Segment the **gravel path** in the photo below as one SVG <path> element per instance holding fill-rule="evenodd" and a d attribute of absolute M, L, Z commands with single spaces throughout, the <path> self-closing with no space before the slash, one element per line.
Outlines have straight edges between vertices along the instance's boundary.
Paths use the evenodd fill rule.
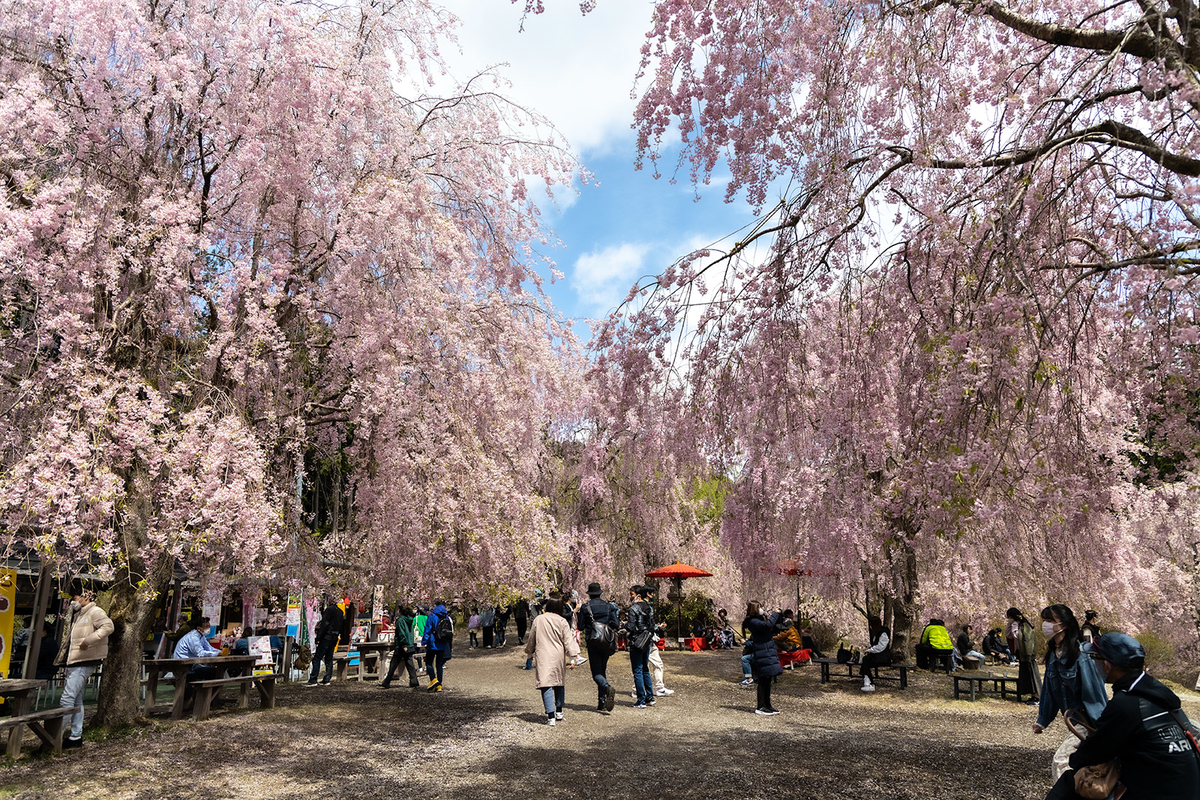
<path fill-rule="evenodd" d="M 203 723 L 161 721 L 54 758 L 22 758 L 0 778 L 0 799 L 91 800 L 171 800 L 419 797 L 423 798 L 623 797 L 839 798 L 971 800 L 1045 797 L 1050 756 L 1066 732 L 1059 722 L 1043 737 L 1030 732 L 1036 709 L 1007 700 L 953 701 L 948 677 L 915 672 L 906 691 L 887 685 L 868 695 L 844 679 L 821 687 L 816 667 L 801 668 L 780 678 L 772 695 L 779 717 L 754 715 L 754 690 L 738 687 L 738 652 L 665 653 L 666 683 L 677 692 L 646 711 L 631 709 L 632 682 L 627 656 L 615 655 L 608 671 L 622 693 L 610 715 L 594 711 L 595 690 L 586 665 L 568 674 L 566 719 L 555 727 L 546 726 L 531 672 L 521 671 L 522 656 L 512 647 L 499 651 L 461 651 L 447 666 L 445 693 L 438 694 L 352 682 L 324 687 L 281 686 L 275 710 L 243 712 L 220 710 Z M 1200 704 L 1190 697 L 1184 709 L 1200 719 Z"/>

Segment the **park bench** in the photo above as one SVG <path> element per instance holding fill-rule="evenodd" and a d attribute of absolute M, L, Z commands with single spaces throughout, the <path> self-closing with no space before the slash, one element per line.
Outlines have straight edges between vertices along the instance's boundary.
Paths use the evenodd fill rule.
<path fill-rule="evenodd" d="M 72 716 L 78 709 L 74 707 L 63 708 L 59 707 L 12 717 L 0 717 L 0 731 L 26 726 L 57 754 L 62 754 L 62 737 L 66 724 L 66 718 Z M 19 755 L 20 739 L 13 730 L 9 737 L 8 757 L 15 758 Z"/>
<path fill-rule="evenodd" d="M 190 682 L 189 686 L 195 688 L 196 692 L 193 714 L 195 720 L 206 720 L 211 710 L 211 702 L 225 685 L 240 685 L 240 690 L 237 708 L 244 709 L 248 707 L 248 691 L 251 684 L 255 685 L 259 692 L 262 708 L 273 708 L 275 704 L 275 694 L 276 674 L 257 675 L 254 674 Z"/>
<path fill-rule="evenodd" d="M 868 674 L 874 683 L 883 680 L 893 680 L 898 681 L 901 689 L 906 689 L 908 685 L 907 672 L 910 666 L 906 664 L 893 664 L 889 665 L 875 666 L 868 667 Z M 821 683 L 828 683 L 831 678 L 831 668 L 835 666 L 844 666 L 848 667 L 847 676 L 851 678 L 857 678 L 856 670 L 860 665 L 856 663 L 850 663 L 840 662 L 835 659 L 824 658 L 811 660 L 821 666 Z M 880 670 L 888 670 L 886 674 L 881 674 Z"/>
<path fill-rule="evenodd" d="M 378 663 L 381 654 L 377 652 L 355 652 L 335 655 L 333 660 L 336 666 L 336 676 L 338 680 L 345 680 L 348 669 L 351 665 L 351 660 L 357 660 L 357 671 L 356 676 L 361 680 L 368 661 Z"/>
<path fill-rule="evenodd" d="M 954 683 L 954 699 L 959 699 L 961 694 L 968 693 L 970 701 L 976 701 L 976 685 L 980 693 L 984 690 L 984 682 L 992 682 L 992 692 L 999 691 L 1002 699 L 1007 699 L 1007 693 L 1011 691 L 1019 702 L 1022 695 L 1017 677 L 993 674 L 981 674 L 977 675 L 963 674 L 953 674 L 952 678 Z M 963 683 L 967 683 L 968 689 L 961 688 Z M 1011 682 L 1012 688 L 1008 688 Z"/>

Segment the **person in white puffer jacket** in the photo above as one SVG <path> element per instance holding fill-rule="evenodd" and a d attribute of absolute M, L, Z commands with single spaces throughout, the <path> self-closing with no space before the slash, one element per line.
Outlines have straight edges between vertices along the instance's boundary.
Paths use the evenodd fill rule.
<path fill-rule="evenodd" d="M 84 716 L 82 699 L 83 689 L 88 678 L 98 670 L 108 652 L 108 640 L 114 629 L 113 623 L 106 613 L 95 604 L 92 592 L 77 582 L 72 585 L 70 609 L 65 635 L 56 663 L 65 666 L 64 687 L 59 707 L 67 708 L 76 707 L 76 712 L 70 719 L 70 732 L 63 744 L 64 749 L 81 747 Z"/>

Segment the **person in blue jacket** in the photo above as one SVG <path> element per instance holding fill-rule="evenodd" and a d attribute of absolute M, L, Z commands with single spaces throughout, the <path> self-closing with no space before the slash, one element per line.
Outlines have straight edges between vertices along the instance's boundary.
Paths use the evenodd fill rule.
<path fill-rule="evenodd" d="M 1082 711 L 1093 726 L 1104 710 L 1108 701 L 1103 679 L 1091 658 L 1081 657 L 1080 627 L 1071 609 L 1061 604 L 1053 604 L 1042 610 L 1041 615 L 1043 632 L 1048 644 L 1037 720 L 1033 726 L 1033 733 L 1040 734 L 1060 715 L 1072 710 Z"/>
<path fill-rule="evenodd" d="M 444 631 L 446 626 L 440 626 L 443 620 L 449 621 L 449 612 L 443 601 L 438 600 L 426 620 L 422 641 L 426 653 L 425 664 L 430 683 L 427 690 L 431 692 L 441 692 L 443 688 L 443 675 L 444 663 L 452 658 L 452 627 L 450 635 L 439 635 L 439 626 Z"/>

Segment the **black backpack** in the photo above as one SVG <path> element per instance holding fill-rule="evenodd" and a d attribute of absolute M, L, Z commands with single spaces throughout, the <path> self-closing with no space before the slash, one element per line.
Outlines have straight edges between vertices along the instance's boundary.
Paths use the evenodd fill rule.
<path fill-rule="evenodd" d="M 434 628 L 433 635 L 433 639 L 439 644 L 444 644 L 452 641 L 454 632 L 454 625 L 449 613 L 439 619 Z"/>

